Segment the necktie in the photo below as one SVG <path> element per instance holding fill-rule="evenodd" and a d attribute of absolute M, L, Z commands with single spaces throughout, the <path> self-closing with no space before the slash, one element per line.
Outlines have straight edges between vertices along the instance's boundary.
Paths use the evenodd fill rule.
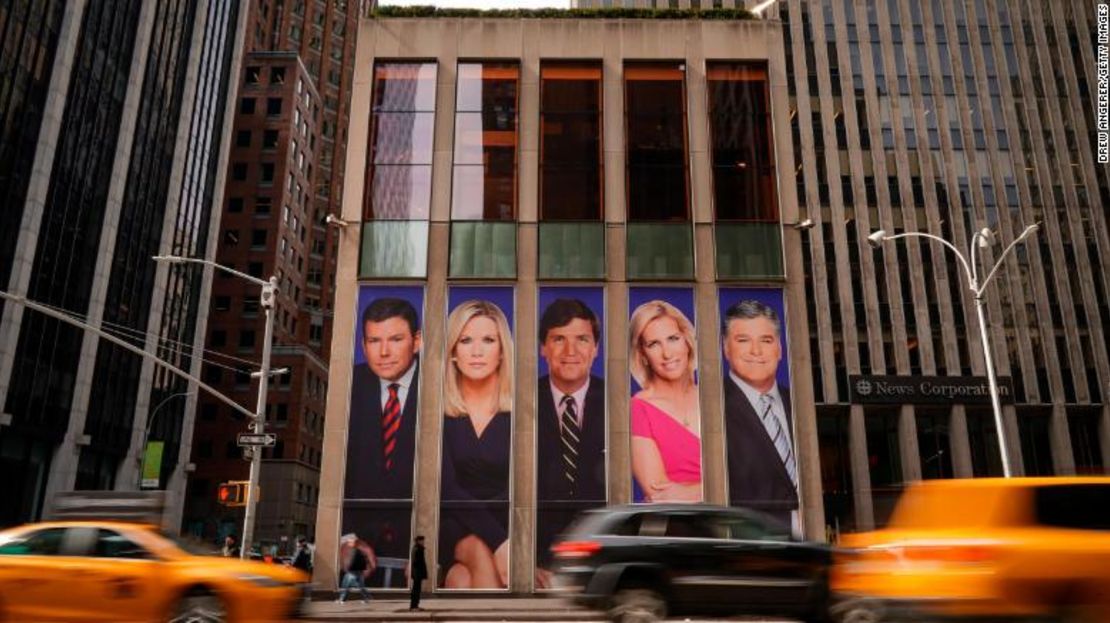
<path fill-rule="evenodd" d="M 793 484 L 797 486 L 796 464 L 792 449 L 790 440 L 773 411 L 773 397 L 768 394 L 762 394 L 760 400 L 763 406 L 762 415 L 763 422 L 780 456 Z"/>
<path fill-rule="evenodd" d="M 563 408 L 561 420 L 562 424 L 561 428 L 563 465 L 565 477 L 567 481 L 569 493 L 572 497 L 576 492 L 577 464 L 580 430 L 576 407 L 576 402 L 573 396 L 567 395 L 560 401 Z"/>
<path fill-rule="evenodd" d="M 398 391 L 401 386 L 397 383 L 393 383 L 388 386 L 389 395 L 383 409 L 382 430 L 383 465 L 386 471 L 391 470 L 393 465 L 393 454 L 397 441 L 396 437 L 400 426 L 401 412 Z"/>

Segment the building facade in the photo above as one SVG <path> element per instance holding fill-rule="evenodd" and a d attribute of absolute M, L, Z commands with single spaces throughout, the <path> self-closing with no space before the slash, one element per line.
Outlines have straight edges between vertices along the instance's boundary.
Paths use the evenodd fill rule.
<path fill-rule="evenodd" d="M 151 256 L 166 254 L 212 257 L 227 134 L 228 76 L 237 73 L 244 20 L 234 3 L 182 1 L 168 2 L 31 2 L 0 9 L 0 32 L 4 32 L 4 90 L 0 102 L 3 125 L 3 236 L 0 281 L 7 292 L 60 309 L 198 377 L 211 272 L 156 264 Z M 0 523 L 6 525 L 41 518 L 54 492 L 76 489 L 134 489 L 140 486 L 139 470 L 148 441 L 162 444 L 162 462 L 149 476 L 153 486 L 183 493 L 197 386 L 83 329 L 6 301 L 0 326 L 0 447 L 7 504 Z M 181 503 L 171 503 L 166 525 L 180 523 Z"/>
<path fill-rule="evenodd" d="M 987 315 L 997 372 L 1010 380 L 1011 396 L 1003 408 L 1005 437 L 1013 473 L 1033 475 L 1106 473 L 1110 451 L 1110 378 L 1106 331 L 1110 324 L 1107 211 L 1110 189 L 1106 168 L 1095 163 L 1092 91 L 1097 59 L 1090 37 L 1096 26 L 1094 8 L 1081 2 L 787 0 L 769 10 L 783 22 L 793 163 L 780 162 L 780 174 L 792 168 L 797 200 L 799 217 L 816 223 L 802 239 L 800 264 L 804 272 L 806 314 L 821 463 L 825 519 L 830 534 L 884 525 L 904 482 L 925 478 L 1002 475 L 998 437 L 989 403 L 981 399 L 885 401 L 861 394 L 857 383 L 882 381 L 881 377 L 967 379 L 986 375 L 973 300 L 956 256 L 935 242 L 915 237 L 888 243 L 876 253 L 866 237 L 878 228 L 890 233 L 923 232 L 943 237 L 967 254 L 974 234 L 987 226 L 1005 243 L 1038 222 L 1039 232 L 1014 251 L 987 291 Z M 1004 246 L 998 243 L 982 253 L 988 269 Z"/>
<path fill-rule="evenodd" d="M 317 531 L 317 582 L 334 587 L 338 557 L 352 534 L 374 549 L 380 563 L 370 585 L 403 590 L 408 547 L 414 534 L 427 534 L 435 590 L 489 589 L 523 594 L 549 588 L 548 544 L 577 510 L 608 504 L 680 499 L 757 505 L 810 534 L 823 532 L 816 422 L 809 373 L 801 244 L 794 199 L 795 185 L 775 164 L 794 160 L 789 134 L 788 98 L 779 22 L 742 19 L 620 19 L 368 18 L 360 23 L 344 196 Z M 770 404 L 757 414 L 739 379 Z"/>
<path fill-rule="evenodd" d="M 260 501 L 255 529 L 256 541 L 285 551 L 293 546 L 295 537 L 314 533 L 318 489 L 337 241 L 334 230 L 326 226 L 326 215 L 337 213 L 343 186 L 344 155 L 359 2 L 304 0 L 289 3 L 258 0 L 248 3 L 247 31 L 235 118 L 216 262 L 264 279 L 277 276 L 279 291 L 272 365 L 290 372 L 272 377 L 267 408 L 267 428 L 279 436 L 276 446 L 264 450 Z M 184 531 L 213 540 L 242 532 L 243 509 L 220 506 L 216 493 L 220 482 L 248 479 L 249 465 L 236 441 L 238 433 L 247 432 L 249 423 L 214 397 L 201 396 L 192 458 L 197 470 L 190 476 Z M 249 373 L 259 368 L 264 330 L 264 314 L 259 311 L 258 289 L 232 277 L 215 280 L 210 312 L 214 320 L 206 340 L 212 357 L 204 369 L 205 380 L 244 406 L 256 404 L 257 387 Z"/>

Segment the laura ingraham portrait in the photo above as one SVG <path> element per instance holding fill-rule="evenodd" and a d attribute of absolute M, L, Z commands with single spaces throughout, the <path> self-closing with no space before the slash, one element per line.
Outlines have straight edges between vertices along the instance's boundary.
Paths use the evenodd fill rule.
<path fill-rule="evenodd" d="M 508 584 L 509 556 L 509 499 L 511 464 L 512 404 L 514 386 L 513 291 L 511 287 L 459 287 L 449 289 L 443 384 L 444 419 L 443 423 L 437 585 L 449 589 L 505 589 Z"/>
<path fill-rule="evenodd" d="M 697 386 L 697 356 L 693 312 L 693 290 L 688 288 L 632 288 L 629 293 L 630 315 L 629 368 L 633 379 L 630 405 L 631 457 L 634 484 L 633 499 L 637 502 L 698 502 L 702 500 L 701 422 Z"/>
<path fill-rule="evenodd" d="M 368 586 L 378 588 L 403 588 L 407 585 L 404 572 L 411 532 L 413 486 L 422 340 L 423 289 L 418 286 L 361 286 L 359 293 L 351 387 L 350 412 L 344 491 L 342 534 L 354 534 L 372 550 L 376 564 L 367 581 Z"/>
<path fill-rule="evenodd" d="M 538 302 L 538 368 L 536 418 L 536 498 L 537 502 L 535 588 L 552 589 L 550 547 L 556 535 L 563 531 L 580 511 L 604 505 L 606 500 L 606 414 L 603 339 L 603 292 L 601 287 L 540 287 Z"/>
<path fill-rule="evenodd" d="M 780 289 L 720 288 L 719 295 L 724 382 L 727 471 L 730 504 L 755 508 L 775 517 L 784 524 L 798 530 L 798 471 L 789 383 L 789 367 L 786 357 L 783 295 Z"/>

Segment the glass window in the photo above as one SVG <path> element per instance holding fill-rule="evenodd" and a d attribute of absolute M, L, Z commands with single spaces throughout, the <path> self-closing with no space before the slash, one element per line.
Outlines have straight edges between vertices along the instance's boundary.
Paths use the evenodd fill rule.
<path fill-rule="evenodd" d="M 255 98 L 251 97 L 245 97 L 241 98 L 240 105 L 240 114 L 253 114 L 255 111 Z"/>
<path fill-rule="evenodd" d="M 429 216 L 435 101 L 436 63 L 381 63 L 375 66 L 374 96 L 370 129 L 371 163 L 367 172 L 367 190 L 364 201 L 364 219 L 425 219 Z"/>
<path fill-rule="evenodd" d="M 265 149 L 272 149 L 276 148 L 279 134 L 277 130 L 265 129 L 263 135 L 262 147 Z"/>
<path fill-rule="evenodd" d="M 629 221 L 689 220 L 684 81 L 684 65 L 679 63 L 661 64 L 631 64 L 625 66 L 626 178 Z"/>
<path fill-rule="evenodd" d="M 602 218 L 603 194 L 603 170 L 601 130 L 601 66 L 595 63 L 583 64 L 550 63 L 541 66 L 541 83 L 540 214 L 542 220 L 598 220 Z"/>
<path fill-rule="evenodd" d="M 549 222 L 539 224 L 539 246 L 538 273 L 540 278 L 557 279 L 603 279 L 605 275 L 605 225 L 600 222 Z"/>
<path fill-rule="evenodd" d="M 626 245 L 627 251 L 626 266 L 628 279 L 689 279 L 694 277 L 693 244 L 693 230 L 689 223 L 650 223 L 629 223 L 626 230 L 627 238 Z"/>
<path fill-rule="evenodd" d="M 0 544 L 0 555 L 25 555 L 48 556 L 59 555 L 66 530 L 62 528 L 50 528 L 35 531 L 14 537 Z"/>
<path fill-rule="evenodd" d="M 362 224 L 361 241 L 361 257 L 359 271 L 359 277 L 408 277 L 421 278 L 426 276 L 428 233 L 428 221 L 384 221 L 369 222 Z"/>
<path fill-rule="evenodd" d="M 775 175 L 771 145 L 771 123 L 766 66 L 740 63 L 715 63 L 708 66 L 707 79 L 715 207 L 717 220 L 778 221 L 775 187 Z"/>
<path fill-rule="evenodd" d="M 117 532 L 104 529 L 99 529 L 92 556 L 96 557 L 142 559 L 152 559 L 153 557 L 148 551 Z"/>
<path fill-rule="evenodd" d="M 944 479 L 953 477 L 953 471 L 950 444 L 950 412 L 944 409 L 928 410 L 919 407 L 915 411 L 915 416 L 922 475 L 922 479 Z"/>
<path fill-rule="evenodd" d="M 458 220 L 515 220 L 516 196 L 516 161 L 518 137 L 518 98 L 519 66 L 514 63 L 486 63 L 459 63 L 454 140 L 454 160 L 452 204 L 452 218 Z"/>
<path fill-rule="evenodd" d="M 783 278 L 784 268 L 781 238 L 781 226 L 777 223 L 741 222 L 732 223 L 720 222 L 715 225 L 717 279 L 751 278 Z"/>
<path fill-rule="evenodd" d="M 1034 509 L 1036 522 L 1041 525 L 1069 529 L 1110 531 L 1110 487 L 1100 484 L 1079 484 L 1077 485 L 1058 485 L 1038 487 L 1034 489 Z"/>
<path fill-rule="evenodd" d="M 282 98 L 272 98 L 267 98 L 267 115 L 274 116 L 280 115 L 282 111 Z"/>
<path fill-rule="evenodd" d="M 516 276 L 516 227 L 515 223 L 495 222 L 457 222 L 452 224 L 451 229 L 449 268 L 449 276 L 455 278 L 485 277 L 490 278 L 512 278 Z"/>

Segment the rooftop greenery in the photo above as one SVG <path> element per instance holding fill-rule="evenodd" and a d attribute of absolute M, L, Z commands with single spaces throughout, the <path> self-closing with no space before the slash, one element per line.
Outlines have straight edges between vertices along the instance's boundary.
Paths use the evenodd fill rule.
<path fill-rule="evenodd" d="M 692 19 L 715 20 L 740 20 L 755 19 L 754 15 L 745 9 L 719 8 L 700 10 L 693 9 L 655 8 L 583 8 L 561 9 L 552 8 L 532 9 L 482 9 L 440 8 L 433 6 L 402 6 L 388 5 L 377 7 L 369 17 L 376 18 L 514 18 L 537 19 L 541 18 L 554 19 Z"/>

